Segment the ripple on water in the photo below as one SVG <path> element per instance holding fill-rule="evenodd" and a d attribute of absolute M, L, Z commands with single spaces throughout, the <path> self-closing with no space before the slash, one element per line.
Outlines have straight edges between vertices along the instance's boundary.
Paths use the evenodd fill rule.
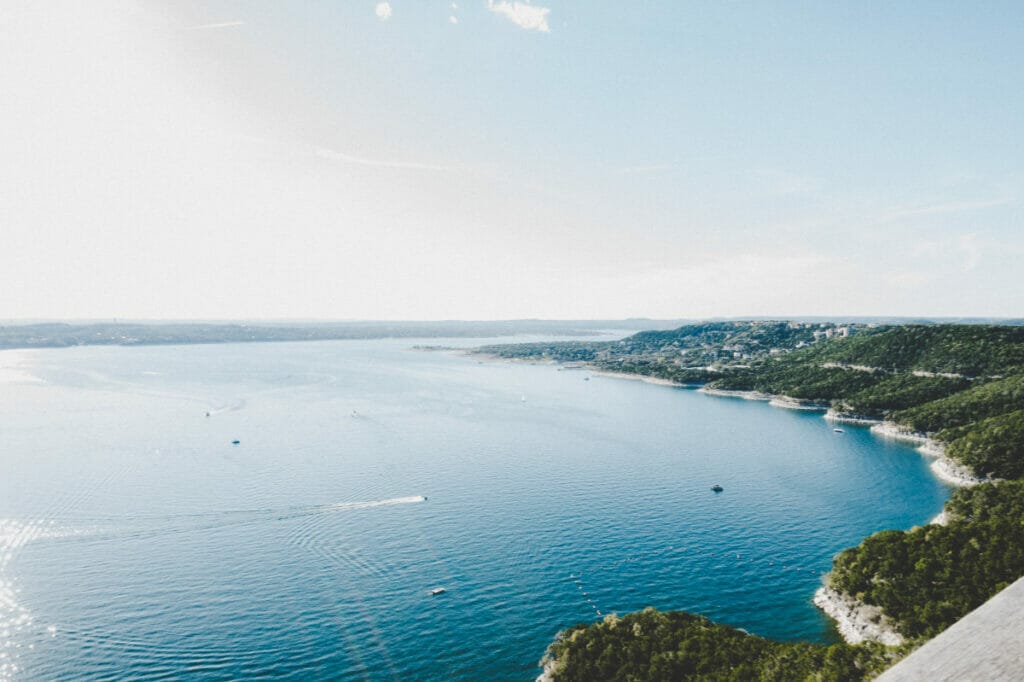
<path fill-rule="evenodd" d="M 884 444 L 852 428 L 840 440 L 820 418 L 628 381 L 580 381 L 580 374 L 524 365 L 483 365 L 451 355 L 403 352 L 408 343 L 328 343 L 124 349 L 75 348 L 45 355 L 47 383 L 0 402 L 6 437 L 0 465 L 24 475 L 0 497 L 0 528 L 0 615 L 4 646 L 19 651 L 16 665 L 28 679 L 166 678 L 534 679 L 536 661 L 558 628 L 648 606 L 690 609 L 770 637 L 829 639 L 828 627 L 808 601 L 833 553 L 875 530 L 924 522 L 938 511 L 947 494 L 912 448 Z M 708 490 L 716 482 L 726 487 L 717 497 Z"/>

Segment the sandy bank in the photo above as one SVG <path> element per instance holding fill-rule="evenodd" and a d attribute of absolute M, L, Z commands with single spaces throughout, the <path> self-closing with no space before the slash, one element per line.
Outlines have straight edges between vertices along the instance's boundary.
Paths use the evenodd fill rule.
<path fill-rule="evenodd" d="M 741 391 L 718 389 L 703 387 L 698 390 L 707 395 L 718 397 L 737 398 L 748 400 L 763 401 L 770 402 L 775 396 L 755 391 Z"/>
<path fill-rule="evenodd" d="M 832 407 L 822 416 L 826 420 L 837 423 L 842 423 L 869 426 L 881 424 L 881 420 L 871 418 L 851 413 L 845 413 L 837 411 Z"/>
<path fill-rule="evenodd" d="M 667 379 L 644 375 L 602 370 L 591 370 L 591 375 L 620 379 L 637 380 L 647 383 L 656 385 L 687 388 L 695 388 L 700 384 L 688 384 Z"/>
<path fill-rule="evenodd" d="M 506 357 L 494 354 L 481 352 L 471 349 L 465 349 L 457 348 L 451 350 L 460 351 L 463 356 L 476 358 L 481 361 L 493 361 L 537 365 L 545 365 L 562 364 L 552 358 L 522 357 Z"/>
<path fill-rule="evenodd" d="M 901 426 L 893 422 L 883 422 L 873 425 L 870 430 L 873 434 L 888 439 L 924 445 L 934 442 L 925 433 L 921 432 L 915 431 L 907 427 Z"/>
<path fill-rule="evenodd" d="M 784 395 L 773 396 L 769 401 L 769 405 L 778 408 L 806 411 L 813 411 L 818 412 L 827 410 L 829 406 L 811 401 L 789 397 Z"/>
<path fill-rule="evenodd" d="M 788 396 L 763 393 L 758 391 L 749 391 L 718 389 L 703 387 L 698 390 L 707 395 L 718 397 L 735 398 L 766 402 L 771 406 L 780 408 L 807 411 L 826 411 L 827 406 L 810 401 L 794 398 Z"/>
<path fill-rule="evenodd" d="M 903 643 L 904 639 L 889 618 L 885 616 L 880 607 L 868 605 L 826 586 L 822 586 L 815 593 L 813 603 L 836 621 L 838 630 L 845 641 L 851 644 L 857 644 L 867 641 L 876 641 L 889 646 L 896 646 Z"/>
<path fill-rule="evenodd" d="M 953 485 L 964 487 L 972 486 L 992 481 L 992 479 L 988 479 L 976 476 L 971 469 L 954 461 L 947 457 L 943 456 L 936 459 L 931 465 L 932 472 L 939 478 Z M 924 452 L 924 445 L 919 450 Z"/>

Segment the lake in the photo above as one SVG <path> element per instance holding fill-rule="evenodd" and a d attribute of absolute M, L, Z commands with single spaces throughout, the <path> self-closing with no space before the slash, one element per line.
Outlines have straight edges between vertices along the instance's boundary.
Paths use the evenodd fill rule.
<path fill-rule="evenodd" d="M 454 352 L 417 351 L 407 340 L 134 347 L 89 347 L 0 353 L 0 365 L 22 362 L 0 388 L 0 680 L 71 679 L 212 679 L 533 680 L 546 645 L 563 627 L 645 607 L 689 610 L 760 635 L 789 640 L 836 641 L 836 634 L 810 600 L 834 554 L 877 530 L 928 523 L 951 493 L 914 449 L 848 426 L 840 435 L 819 415 L 540 364 L 485 362 Z M 493 340 L 430 340 L 429 344 L 480 345 Z"/>

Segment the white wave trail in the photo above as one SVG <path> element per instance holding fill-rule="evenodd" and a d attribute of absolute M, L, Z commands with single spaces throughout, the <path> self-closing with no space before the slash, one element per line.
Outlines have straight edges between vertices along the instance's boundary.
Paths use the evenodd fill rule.
<path fill-rule="evenodd" d="M 243 398 L 238 398 L 226 403 L 221 403 L 215 406 L 206 412 L 210 416 L 215 416 L 225 413 L 239 411 L 245 408 L 247 401 Z"/>
<path fill-rule="evenodd" d="M 338 511 L 404 504 L 418 503 L 426 501 L 426 496 L 410 496 L 404 497 L 373 501 L 355 502 L 342 502 L 325 505 L 317 508 L 322 511 Z"/>

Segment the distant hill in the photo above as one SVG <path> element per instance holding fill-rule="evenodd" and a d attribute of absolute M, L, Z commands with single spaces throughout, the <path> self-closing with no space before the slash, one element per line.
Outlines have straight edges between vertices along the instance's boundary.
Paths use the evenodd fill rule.
<path fill-rule="evenodd" d="M 39 322 L 0 326 L 0 348 L 34 348 L 91 345 L 134 345 L 266 342 L 390 338 L 479 338 L 524 335 L 573 336 L 590 336 L 609 331 L 633 332 L 637 330 L 678 326 L 680 321 L 638 320 L 595 320 L 573 321 L 543 320 L 511 320 L 507 321 L 429 321 L 383 322 L 367 321 L 290 323 L 282 322 L 226 323 L 183 322 L 95 322 L 85 323 Z"/>

